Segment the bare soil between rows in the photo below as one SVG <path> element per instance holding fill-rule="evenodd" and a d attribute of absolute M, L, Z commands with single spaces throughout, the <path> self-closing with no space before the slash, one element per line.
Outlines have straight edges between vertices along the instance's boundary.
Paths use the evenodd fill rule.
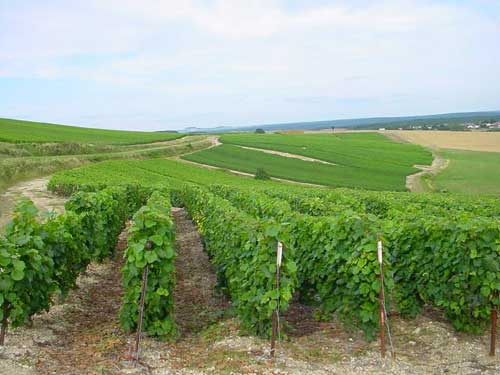
<path fill-rule="evenodd" d="M 5 347 L 0 349 L 0 374 L 7 374 L 279 374 L 500 374 L 500 359 L 488 357 L 488 335 L 474 336 L 457 333 L 441 316 L 440 311 L 428 310 L 416 319 L 408 320 L 396 317 L 391 318 L 392 338 L 397 359 L 380 360 L 377 341 L 367 342 L 361 332 L 346 330 L 336 319 L 322 323 L 314 319 L 314 309 L 295 301 L 283 317 L 288 321 L 287 338 L 282 336 L 275 361 L 269 358 L 269 342 L 263 339 L 239 334 L 239 325 L 227 298 L 218 291 L 216 277 L 196 227 L 184 210 L 175 208 L 173 212 L 176 225 L 176 247 L 178 255 L 176 261 L 175 316 L 181 335 L 177 342 L 169 343 L 146 337 L 141 344 L 141 363 L 135 368 L 126 359 L 134 336 L 120 331 L 118 313 L 122 295 L 120 270 L 123 262 L 122 252 L 126 245 L 126 232 L 122 233 L 115 257 L 101 264 L 91 264 L 86 273 L 78 279 L 78 289 L 74 290 L 63 303 L 55 306 L 49 312 L 35 316 L 32 327 L 24 327 L 9 332 Z"/>

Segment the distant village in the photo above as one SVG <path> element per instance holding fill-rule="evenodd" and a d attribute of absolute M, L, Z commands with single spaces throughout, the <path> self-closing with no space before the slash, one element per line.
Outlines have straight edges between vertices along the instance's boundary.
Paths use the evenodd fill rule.
<path fill-rule="evenodd" d="M 443 123 L 445 124 L 414 125 L 410 124 L 398 127 L 395 129 L 402 130 L 453 130 L 458 131 L 458 130 L 481 131 L 500 131 L 500 121 L 486 121 L 482 120 L 482 121 L 464 123 L 462 124 L 451 124 Z M 382 127 L 377 130 L 382 131 L 386 130 L 386 127 Z M 389 129 L 394 129 L 394 127 L 390 127 Z"/>

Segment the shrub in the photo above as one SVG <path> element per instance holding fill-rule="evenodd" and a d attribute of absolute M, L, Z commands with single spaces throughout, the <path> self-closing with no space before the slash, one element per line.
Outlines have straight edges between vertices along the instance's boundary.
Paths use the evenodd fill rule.
<path fill-rule="evenodd" d="M 269 180 L 270 178 L 270 177 L 266 171 L 262 168 L 259 168 L 256 170 L 255 179 L 262 180 Z"/>

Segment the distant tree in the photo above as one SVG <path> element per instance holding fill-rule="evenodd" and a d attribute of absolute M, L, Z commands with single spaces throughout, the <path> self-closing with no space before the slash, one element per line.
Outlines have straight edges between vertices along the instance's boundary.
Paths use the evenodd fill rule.
<path fill-rule="evenodd" d="M 255 131 L 256 134 L 265 134 L 265 130 L 261 128 L 257 128 Z"/>
<path fill-rule="evenodd" d="M 255 176 L 255 179 L 264 180 L 269 180 L 270 178 L 270 177 L 266 171 L 262 168 L 257 168 Z"/>

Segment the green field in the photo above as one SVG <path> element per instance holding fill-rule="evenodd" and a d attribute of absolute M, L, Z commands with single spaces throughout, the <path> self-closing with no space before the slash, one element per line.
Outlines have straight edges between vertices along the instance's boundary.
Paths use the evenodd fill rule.
<path fill-rule="evenodd" d="M 62 125 L 26 121 L 9 119 L 0 119 L 0 141 L 17 143 L 22 142 L 34 142 L 38 143 L 49 142 L 68 142 L 91 143 L 126 144 L 136 144 L 170 140 L 182 137 L 182 134 L 161 132 L 146 132 L 124 131 L 97 129 L 86 128 Z"/>
<path fill-rule="evenodd" d="M 440 191 L 445 191 L 470 194 L 500 194 L 500 153 L 453 150 L 443 150 L 439 152 L 444 158 L 449 160 L 449 164 L 446 169 L 430 179 L 430 183 L 433 189 Z"/>
<path fill-rule="evenodd" d="M 364 133 L 322 134 L 302 134 L 298 135 L 270 134 L 229 134 L 221 136 L 221 143 L 231 144 L 278 151 L 305 156 L 349 167 L 384 170 L 388 167 L 412 169 L 413 164 L 430 164 L 433 156 L 421 146 L 404 143 L 397 143 L 379 133 Z"/>
<path fill-rule="evenodd" d="M 191 152 L 209 147 L 212 143 L 207 137 L 201 136 L 188 136 L 159 144 L 151 144 L 120 146 L 103 144 L 99 145 L 91 145 L 79 143 L 54 143 L 26 144 L 22 143 L 16 144 L 0 143 L 0 189 L 3 189 L 19 180 L 48 175 L 59 170 L 77 167 L 84 164 L 98 162 L 111 159 L 129 159 L 164 158 Z"/>
<path fill-rule="evenodd" d="M 162 159 L 152 160 L 113 160 L 56 173 L 51 180 L 51 188 L 61 192 L 66 192 L 66 187 L 76 185 L 102 185 L 137 184 L 149 186 L 176 184 L 187 182 L 203 185 L 209 185 L 215 183 L 225 184 L 234 186 L 255 188 L 264 187 L 288 186 L 287 184 L 271 181 L 262 181 L 247 177 L 237 176 L 226 171 L 201 168 L 196 166 L 174 160 Z"/>
<path fill-rule="evenodd" d="M 252 173 L 262 167 L 270 176 L 291 180 L 335 187 L 349 187 L 379 190 L 388 190 L 405 191 L 405 176 L 419 171 L 412 166 L 416 164 L 431 164 L 432 154 L 420 146 L 394 142 L 377 133 L 339 134 L 337 135 L 286 135 L 276 134 L 264 135 L 246 134 L 224 135 L 221 139 L 224 145 L 184 156 L 184 159 L 200 163 Z M 305 156 L 336 164 L 331 165 L 268 154 L 260 151 L 240 148 L 236 145 L 272 150 Z"/>

